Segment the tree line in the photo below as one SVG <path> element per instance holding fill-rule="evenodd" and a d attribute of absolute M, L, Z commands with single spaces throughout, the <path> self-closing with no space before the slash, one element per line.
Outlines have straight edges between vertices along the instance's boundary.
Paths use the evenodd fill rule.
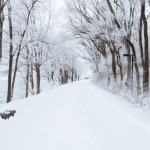
<path fill-rule="evenodd" d="M 64 46 L 66 39 L 64 35 L 59 38 L 57 38 L 61 35 L 55 35 L 54 31 L 55 21 L 53 21 L 56 16 L 53 17 L 54 13 L 52 8 L 52 4 L 51 0 L 13 0 L 15 1 L 7 0 L 0 0 L 0 62 L 8 66 L 8 78 L 7 99 L 7 103 L 13 100 L 16 85 L 17 87 L 16 80 L 19 73 L 21 75 L 24 81 L 25 91 L 25 97 L 28 97 L 30 95 L 39 94 L 41 91 L 41 78 L 45 77 L 47 80 L 47 82 L 56 82 L 60 84 L 64 84 L 69 82 L 73 82 L 76 78 L 75 66 L 72 62 L 72 54 L 68 56 L 66 52 L 67 47 Z"/>
<path fill-rule="evenodd" d="M 116 86 L 118 82 L 125 84 L 123 86 L 131 90 L 132 86 L 137 91 L 133 90 L 135 95 L 143 95 L 147 96 L 149 92 L 149 35 L 150 31 L 149 27 L 150 19 L 149 17 L 150 13 L 150 0 L 86 0 L 75 0 L 67 4 L 69 9 L 70 9 L 71 15 L 68 16 L 70 24 L 69 27 L 72 32 L 72 35 L 77 39 L 77 43 L 83 47 L 84 55 L 81 57 L 93 63 L 93 71 L 97 74 L 99 78 L 107 78 L 108 82 L 112 79 L 116 84 Z M 133 78 L 132 80 L 132 75 L 135 76 Z M 134 70 L 134 75 L 132 73 Z M 139 101 L 136 102 L 139 103 Z"/>

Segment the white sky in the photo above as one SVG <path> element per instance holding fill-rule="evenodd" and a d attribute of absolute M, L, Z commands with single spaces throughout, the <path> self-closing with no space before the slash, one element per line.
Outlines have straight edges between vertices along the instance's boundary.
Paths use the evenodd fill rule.
<path fill-rule="evenodd" d="M 57 8 L 59 8 L 63 6 L 64 6 L 64 0 L 55 0 L 55 1 Z"/>

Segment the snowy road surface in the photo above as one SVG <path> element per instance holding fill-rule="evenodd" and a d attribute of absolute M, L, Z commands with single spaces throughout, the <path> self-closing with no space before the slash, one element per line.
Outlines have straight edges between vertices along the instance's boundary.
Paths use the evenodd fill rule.
<path fill-rule="evenodd" d="M 109 93 L 104 91 L 93 85 L 88 81 L 84 81 L 61 86 L 49 92 L 41 94 L 37 96 L 31 97 L 26 100 L 16 101 L 9 104 L 0 105 L 0 112 L 2 112 L 6 109 L 16 109 L 17 112 L 14 118 L 11 118 L 7 121 L 0 119 L 0 149 L 3 150 L 150 150 L 150 118 L 140 108 L 136 108 L 117 97 Z"/>

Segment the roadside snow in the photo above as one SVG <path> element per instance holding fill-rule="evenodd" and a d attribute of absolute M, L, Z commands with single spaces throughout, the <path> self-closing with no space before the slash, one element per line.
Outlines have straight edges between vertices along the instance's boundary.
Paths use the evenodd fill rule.
<path fill-rule="evenodd" d="M 8 109 L 16 109 L 16 116 L 5 121 L 0 118 L 0 148 L 3 150 L 150 150 L 150 117 L 139 108 L 135 108 L 119 97 L 117 97 L 93 85 L 88 81 L 83 81 L 58 87 L 53 90 L 41 94 L 37 96 L 33 96 L 21 101 L 15 101 L 8 104 L 0 105 L 0 113 Z"/>

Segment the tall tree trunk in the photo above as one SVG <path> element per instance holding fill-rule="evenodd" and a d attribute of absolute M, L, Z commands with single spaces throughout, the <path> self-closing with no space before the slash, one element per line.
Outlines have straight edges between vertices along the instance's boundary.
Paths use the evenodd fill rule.
<path fill-rule="evenodd" d="M 3 30 L 4 16 L 4 11 L 3 10 L 5 5 L 3 0 L 0 0 L 0 61 L 1 63 L 2 55 L 2 44 L 3 34 Z"/>
<path fill-rule="evenodd" d="M 8 104 L 11 100 L 12 86 L 11 84 L 12 80 L 12 72 L 13 58 L 13 33 L 12 24 L 11 9 L 11 5 L 9 0 L 8 7 L 8 15 L 9 29 L 9 34 L 10 42 L 9 57 L 9 64 L 8 79 L 8 83 L 7 98 L 7 102 Z"/>
<path fill-rule="evenodd" d="M 141 14 L 140 18 L 139 31 L 139 42 L 140 50 L 140 54 L 142 65 L 143 68 L 144 66 L 144 61 L 143 48 L 143 44 L 142 31 L 143 26 L 142 23 L 142 18 L 143 14 L 142 7 L 141 5 Z"/>
<path fill-rule="evenodd" d="M 148 40 L 148 28 L 147 19 L 145 13 L 145 0 L 141 0 L 141 8 L 142 18 L 144 26 L 144 59 L 143 74 L 143 93 L 147 94 L 149 91 L 149 51 L 148 47 L 149 49 L 148 43 L 149 45 Z"/>
<path fill-rule="evenodd" d="M 3 31 L 3 27 L 1 17 L 0 19 L 0 61 L 1 63 L 2 55 L 2 41 Z"/>
<path fill-rule="evenodd" d="M 2 55 L 2 45 L 3 31 L 3 27 L 4 17 L 2 12 L 1 11 L 0 18 L 0 61 L 1 63 Z"/>

